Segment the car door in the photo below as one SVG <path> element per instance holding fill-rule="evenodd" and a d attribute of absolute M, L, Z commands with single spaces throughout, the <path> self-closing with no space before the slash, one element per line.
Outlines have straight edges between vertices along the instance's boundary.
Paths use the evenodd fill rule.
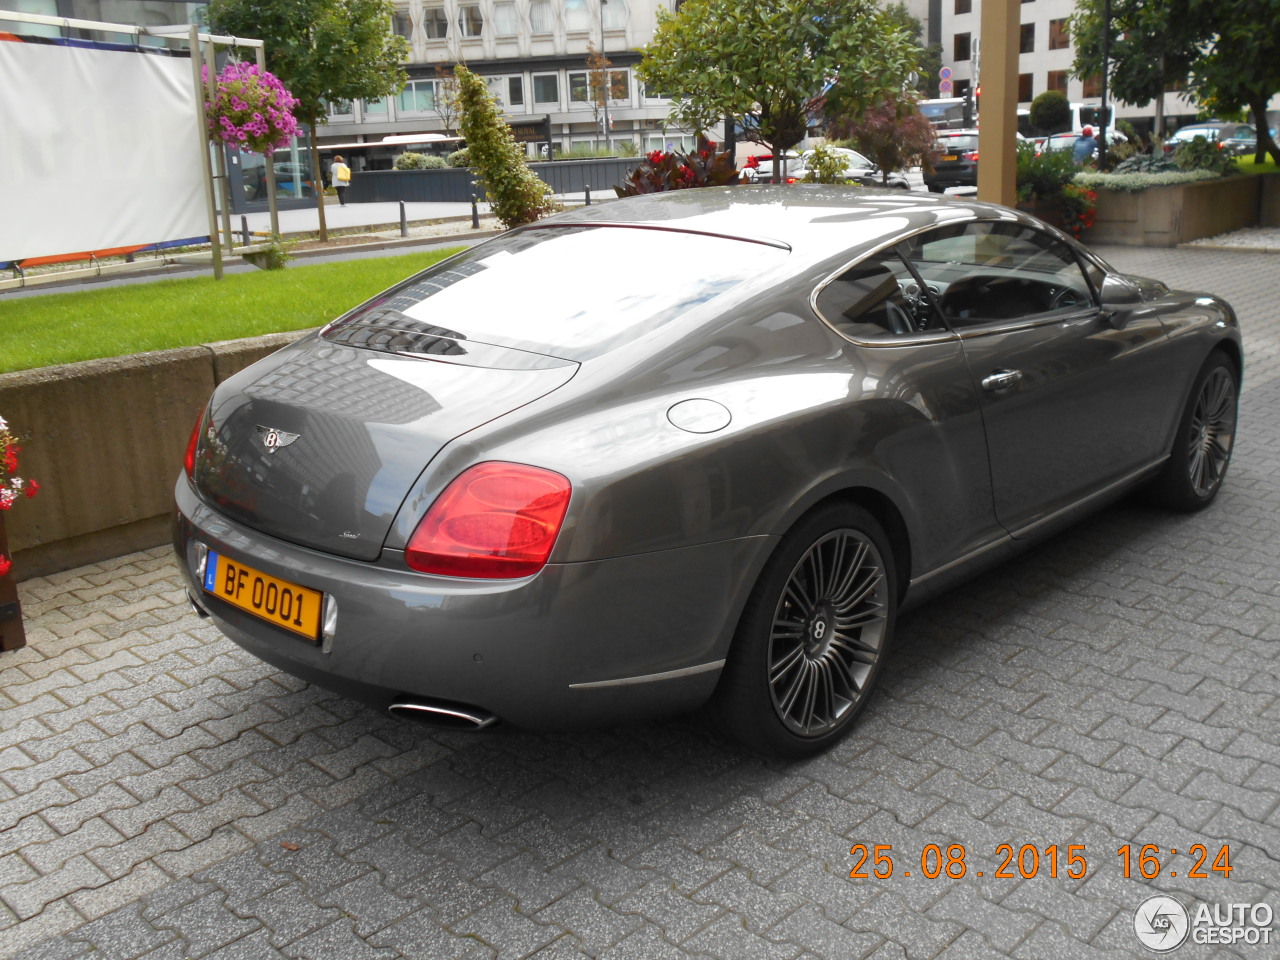
<path fill-rule="evenodd" d="M 1012 219 L 950 225 L 913 238 L 904 252 L 934 293 L 948 325 L 957 332 L 980 401 L 989 451 L 995 514 L 1014 536 L 1083 498 L 1142 469 L 1157 459 L 1163 433 L 1165 333 L 1156 311 L 1139 306 L 1112 317 L 1096 298 L 1102 270 L 1083 260 L 1069 244 L 1047 231 Z"/>
<path fill-rule="evenodd" d="M 867 256 L 829 276 L 816 290 L 811 303 L 816 313 L 850 343 L 845 351 L 851 377 L 849 421 L 853 428 L 842 438 L 849 463 L 871 462 L 892 483 L 912 533 L 912 572 L 929 571 L 988 546 L 1006 536 L 993 513 L 987 450 L 980 406 L 966 366 L 959 336 L 948 328 L 894 247 Z"/>

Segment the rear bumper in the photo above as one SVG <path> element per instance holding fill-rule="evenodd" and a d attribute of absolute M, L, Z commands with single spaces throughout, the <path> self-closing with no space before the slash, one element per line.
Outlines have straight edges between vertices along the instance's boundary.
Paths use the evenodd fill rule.
<path fill-rule="evenodd" d="M 534 577 L 513 581 L 463 581 L 332 556 L 270 538 L 224 518 L 197 497 L 183 477 L 178 482 L 173 541 L 192 597 L 226 636 L 251 653 L 285 672 L 384 709 L 404 694 L 476 707 L 522 727 L 545 729 L 634 720 L 694 709 L 713 692 L 743 603 L 773 542 L 771 538 L 745 538 L 596 562 L 550 565 Z M 317 589 L 337 599 L 337 626 L 332 638 L 317 646 L 204 593 L 195 574 L 196 542 L 268 574 Z"/>

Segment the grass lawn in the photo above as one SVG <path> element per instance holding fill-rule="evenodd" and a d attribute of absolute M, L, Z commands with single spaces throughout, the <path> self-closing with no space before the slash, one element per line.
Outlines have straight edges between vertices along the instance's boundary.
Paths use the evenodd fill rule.
<path fill-rule="evenodd" d="M 458 251 L 454 249 L 314 265 L 295 262 L 283 270 L 226 275 L 220 282 L 210 277 L 173 278 L 138 284 L 7 299 L 0 293 L 0 372 L 159 350 L 319 326 L 394 283 Z"/>
<path fill-rule="evenodd" d="M 1245 173 L 1273 173 L 1280 172 L 1280 167 L 1275 163 L 1270 161 L 1260 164 L 1255 163 L 1253 154 L 1246 157 L 1237 157 L 1237 162 L 1240 172 Z"/>

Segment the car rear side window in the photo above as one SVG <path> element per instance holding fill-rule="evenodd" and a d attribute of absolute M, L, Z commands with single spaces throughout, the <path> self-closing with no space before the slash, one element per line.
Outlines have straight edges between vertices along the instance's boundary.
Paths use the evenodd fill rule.
<path fill-rule="evenodd" d="M 865 258 L 824 283 L 818 290 L 813 301 L 816 312 L 841 334 L 859 341 L 891 341 L 938 325 L 933 305 L 901 258 L 891 250 L 885 250 Z"/>
<path fill-rule="evenodd" d="M 789 251 L 780 245 L 675 230 L 606 225 L 541 226 L 516 232 L 467 251 L 417 275 L 358 308 L 333 326 L 357 322 L 364 313 L 394 311 L 427 329 L 448 328 L 451 337 L 579 361 L 608 352 L 704 304 L 781 263 Z"/>

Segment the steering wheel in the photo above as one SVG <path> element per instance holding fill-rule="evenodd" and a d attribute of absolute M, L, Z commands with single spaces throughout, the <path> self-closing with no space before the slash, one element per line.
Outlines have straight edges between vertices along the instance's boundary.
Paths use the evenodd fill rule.
<path fill-rule="evenodd" d="M 1051 309 L 1061 309 L 1070 307 L 1081 306 L 1085 302 L 1079 292 L 1070 286 L 1066 286 L 1055 291 L 1051 296 Z"/>

